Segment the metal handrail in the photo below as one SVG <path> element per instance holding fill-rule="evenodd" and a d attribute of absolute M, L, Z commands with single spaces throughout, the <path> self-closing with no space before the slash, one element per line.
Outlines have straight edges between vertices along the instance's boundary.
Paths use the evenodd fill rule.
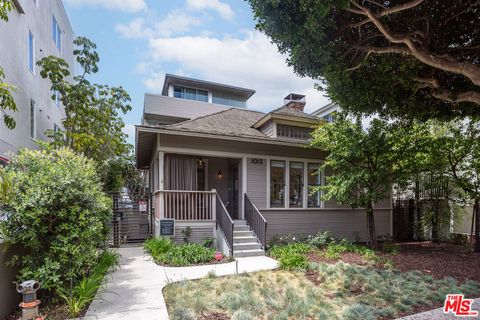
<path fill-rule="evenodd" d="M 230 252 L 230 256 L 233 256 L 233 245 L 234 225 L 234 221 L 230 216 L 225 206 L 217 192 L 216 200 L 217 199 L 216 211 L 216 215 L 217 227 L 220 226 L 220 229 L 224 236 L 226 240 Z"/>
<path fill-rule="evenodd" d="M 252 228 L 253 232 L 261 244 L 263 249 L 267 248 L 266 247 L 267 231 L 267 221 L 258 209 L 248 197 L 246 193 L 244 198 L 245 218 L 247 222 L 250 226 Z"/>

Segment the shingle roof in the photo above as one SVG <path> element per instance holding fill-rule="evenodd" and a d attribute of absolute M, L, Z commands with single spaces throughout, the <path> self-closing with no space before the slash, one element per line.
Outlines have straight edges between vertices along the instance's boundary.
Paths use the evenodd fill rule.
<path fill-rule="evenodd" d="M 318 120 L 318 118 L 312 115 L 303 112 L 293 108 L 291 108 L 285 105 L 281 107 L 270 112 L 272 114 L 279 114 L 297 117 L 310 119 L 314 120 Z"/>
<path fill-rule="evenodd" d="M 250 127 L 265 115 L 264 113 L 250 110 L 236 108 L 232 108 L 227 110 L 215 113 L 205 116 L 171 125 L 165 125 L 160 127 L 162 128 L 171 130 L 204 133 L 240 137 L 263 138 L 270 138 L 266 135 L 257 129 Z"/>

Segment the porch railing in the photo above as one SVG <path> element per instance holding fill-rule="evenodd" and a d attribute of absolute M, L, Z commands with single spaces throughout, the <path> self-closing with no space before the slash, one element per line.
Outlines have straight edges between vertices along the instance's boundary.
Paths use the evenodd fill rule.
<path fill-rule="evenodd" d="M 223 234 L 229 248 L 230 256 L 233 256 L 233 241 L 234 227 L 234 223 L 220 197 L 217 194 L 217 204 L 216 208 L 217 230 L 220 225 L 220 229 Z"/>
<path fill-rule="evenodd" d="M 263 249 L 267 248 L 266 247 L 267 224 L 266 220 L 257 208 L 251 201 L 245 193 L 244 197 L 245 219 L 252 229 L 255 235 L 261 244 Z"/>
<path fill-rule="evenodd" d="M 216 191 L 194 191 L 172 190 L 160 190 L 155 193 L 155 217 L 158 219 L 174 219 L 178 221 L 216 221 L 216 200 L 217 196 Z"/>

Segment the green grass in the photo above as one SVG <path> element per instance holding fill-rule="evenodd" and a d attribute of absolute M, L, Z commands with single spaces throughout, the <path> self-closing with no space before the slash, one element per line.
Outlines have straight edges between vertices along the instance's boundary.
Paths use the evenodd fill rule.
<path fill-rule="evenodd" d="M 306 254 L 312 251 L 312 246 L 308 244 L 302 243 L 289 243 L 291 244 L 273 246 L 269 251 L 269 255 L 274 258 L 278 260 L 281 268 L 285 270 L 293 270 L 297 269 L 304 270 L 309 267 L 309 263 Z"/>
<path fill-rule="evenodd" d="M 194 243 L 190 243 L 179 245 L 174 244 L 169 238 L 156 238 L 147 240 L 144 244 L 144 249 L 151 254 L 155 262 L 163 265 L 180 266 L 186 266 L 210 262 L 214 260 L 215 249 Z"/>
<path fill-rule="evenodd" d="M 269 271 L 225 277 L 208 278 L 192 281 L 186 281 L 168 285 L 163 291 L 171 319 L 195 319 L 216 312 L 224 314 L 232 319 L 371 319 L 398 316 L 400 312 L 412 310 L 415 305 L 429 305 L 443 302 L 446 293 L 462 293 L 469 297 L 479 296 L 479 285 L 470 281 L 460 285 L 452 278 L 436 280 L 419 272 L 401 273 L 385 270 L 379 270 L 369 267 L 339 263 L 336 264 L 312 264 L 310 272 L 315 271 L 320 284 L 316 285 L 307 279 L 304 271 Z"/>
<path fill-rule="evenodd" d="M 105 251 L 99 258 L 98 264 L 95 267 L 89 276 L 82 278 L 81 281 L 70 290 L 64 289 L 58 290 L 57 293 L 62 300 L 66 303 L 70 317 L 77 317 L 94 299 L 97 292 L 102 285 L 105 275 L 113 268 L 118 265 L 119 257 L 117 253 L 110 251 Z"/>

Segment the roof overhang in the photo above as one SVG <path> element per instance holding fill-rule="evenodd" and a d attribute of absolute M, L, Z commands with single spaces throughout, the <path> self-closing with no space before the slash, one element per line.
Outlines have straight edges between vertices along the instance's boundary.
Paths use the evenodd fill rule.
<path fill-rule="evenodd" d="M 282 146 L 299 147 L 304 147 L 308 145 L 307 143 L 294 142 L 292 141 L 275 138 L 259 138 L 239 137 L 199 132 L 174 130 L 142 125 L 136 125 L 136 146 L 135 150 L 137 169 L 147 168 L 150 164 L 150 162 L 154 155 L 157 145 L 158 134 L 163 134 L 190 137 L 195 137 L 215 139 L 232 141 L 243 142 L 257 143 Z"/>
<path fill-rule="evenodd" d="M 168 95 L 168 89 L 170 84 L 184 85 L 184 86 L 202 89 L 211 90 L 217 90 L 226 92 L 241 96 L 247 100 L 257 91 L 250 89 L 234 86 L 208 81 L 185 77 L 170 74 L 166 74 L 162 92 L 163 95 Z"/>
<path fill-rule="evenodd" d="M 270 121 L 277 120 L 283 121 L 287 121 L 290 124 L 296 124 L 300 126 L 306 126 L 310 127 L 316 125 L 320 123 L 319 119 L 313 119 L 291 116 L 281 114 L 269 113 L 256 122 L 252 127 L 257 129 L 260 128 Z"/>

